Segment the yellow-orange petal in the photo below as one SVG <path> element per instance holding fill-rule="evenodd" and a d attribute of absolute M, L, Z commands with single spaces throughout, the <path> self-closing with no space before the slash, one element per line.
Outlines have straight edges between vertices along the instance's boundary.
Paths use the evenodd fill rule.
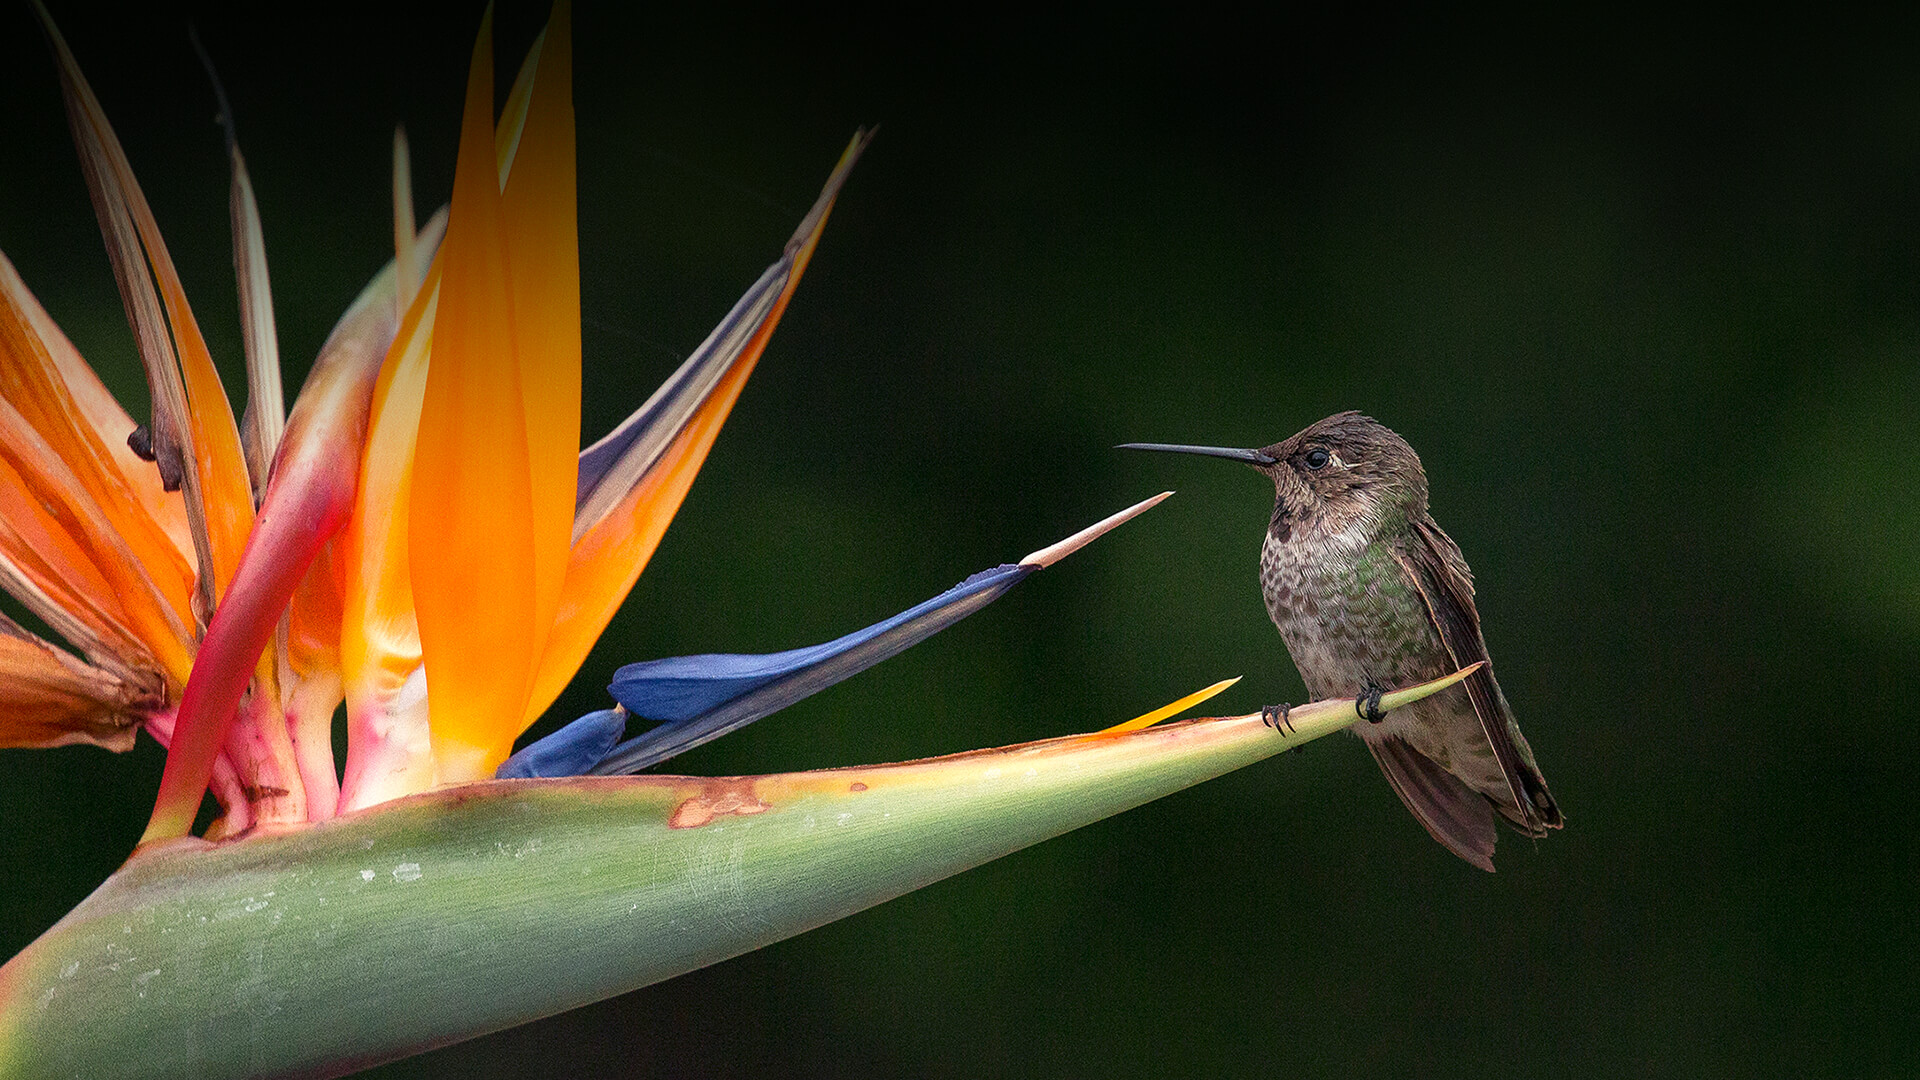
<path fill-rule="evenodd" d="M 21 281 L 11 264 L 0 254 L 0 396 L 15 408 L 90 497 L 100 513 L 96 526 L 118 536 L 183 625 L 193 622 L 189 599 L 194 581 L 182 499 L 162 490 L 156 468 L 134 456 L 125 439 L 134 427 Z"/>
<path fill-rule="evenodd" d="M 1095 733 L 1099 736 L 1124 734 L 1150 727 L 1208 700 L 1237 683 L 1241 677 L 1234 677 L 1211 685 L 1201 690 L 1185 696 L 1167 705 L 1130 720 Z"/>
<path fill-rule="evenodd" d="M 63 460 L 8 400 L 0 397 L 0 515 L 8 527 L 0 532 L 0 547 L 10 561 L 125 662 L 162 671 L 179 686 L 184 683 L 191 661 L 191 640 L 183 624 L 118 533 L 109 527 L 107 514 Z"/>
<path fill-rule="evenodd" d="M 532 674 L 565 571 L 564 554 L 572 517 L 562 498 L 535 488 L 564 483 L 570 457 L 577 443 L 556 413 L 577 411 L 577 393 L 559 409 L 575 360 L 534 360 L 522 335 L 523 316 L 541 348 L 557 340 L 549 307 L 563 307 L 570 292 L 577 321 L 577 280 L 552 283 L 541 279 L 565 271 L 563 250 L 573 240 L 552 235 L 570 222 L 571 161 L 556 165 L 552 156 L 572 148 L 567 90 L 542 89 L 547 71 L 537 73 L 513 170 L 529 169 L 529 198 L 516 198 L 511 211 L 500 189 L 495 127 L 492 121 L 491 11 L 476 42 L 470 74 L 428 374 L 415 453 L 409 515 L 411 579 L 426 671 L 436 775 L 444 781 L 490 776 L 522 728 Z M 564 48 L 566 35 L 549 32 L 541 66 L 549 66 L 554 41 Z M 569 209 L 557 216 L 545 203 L 558 198 L 563 180 Z M 516 267 L 515 238 L 527 254 L 524 272 Z M 564 74 L 564 60 L 550 64 Z"/>
<path fill-rule="evenodd" d="M 581 341 L 574 118 L 571 95 L 570 16 L 567 0 L 559 0 L 536 48 L 523 123 L 502 194 L 501 208 L 510 268 L 514 342 L 524 411 L 531 500 L 534 593 L 532 655 L 539 656 L 558 606 L 569 559 L 580 444 Z"/>

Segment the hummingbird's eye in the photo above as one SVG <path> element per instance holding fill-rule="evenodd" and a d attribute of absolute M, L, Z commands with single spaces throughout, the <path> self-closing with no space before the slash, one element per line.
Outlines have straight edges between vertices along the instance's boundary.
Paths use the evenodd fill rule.
<path fill-rule="evenodd" d="M 1309 470 L 1318 470 L 1323 468 L 1330 462 L 1330 454 L 1325 448 L 1316 447 L 1309 450 L 1304 457 L 1304 463 Z"/>

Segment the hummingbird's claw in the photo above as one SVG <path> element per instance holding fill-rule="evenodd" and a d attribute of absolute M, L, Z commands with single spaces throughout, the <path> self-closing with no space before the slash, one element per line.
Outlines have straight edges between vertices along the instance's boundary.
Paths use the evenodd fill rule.
<path fill-rule="evenodd" d="M 1289 721 L 1290 711 L 1290 705 L 1284 703 L 1276 705 L 1264 706 L 1261 711 L 1263 724 L 1285 734 L 1292 734 L 1295 730 Z"/>
<path fill-rule="evenodd" d="M 1385 712 L 1380 708 L 1383 691 L 1378 685 L 1369 682 L 1355 701 L 1355 711 L 1360 718 L 1372 723 L 1379 723 L 1385 718 Z"/>

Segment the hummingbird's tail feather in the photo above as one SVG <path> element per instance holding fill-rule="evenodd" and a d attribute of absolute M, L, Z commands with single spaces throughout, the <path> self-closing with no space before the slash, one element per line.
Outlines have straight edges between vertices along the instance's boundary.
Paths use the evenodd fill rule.
<path fill-rule="evenodd" d="M 1550 830 L 1563 828 L 1564 818 L 1548 790 L 1537 768 L 1527 759 L 1523 759 L 1514 779 L 1527 798 L 1526 805 L 1520 806 L 1497 800 L 1493 804 L 1496 810 L 1515 830 L 1528 837 L 1538 839 L 1546 836 Z"/>
<path fill-rule="evenodd" d="M 1434 839 L 1468 862 L 1492 873 L 1496 833 L 1493 808 L 1489 801 L 1457 777 L 1397 736 L 1364 739 L 1394 790 Z"/>

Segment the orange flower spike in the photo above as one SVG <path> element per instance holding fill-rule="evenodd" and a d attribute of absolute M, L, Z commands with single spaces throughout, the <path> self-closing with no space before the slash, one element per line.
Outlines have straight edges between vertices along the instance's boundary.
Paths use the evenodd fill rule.
<path fill-rule="evenodd" d="M 584 534 L 572 549 L 559 616 L 548 639 L 525 718 L 528 724 L 539 718 L 566 687 L 640 576 L 689 490 L 754 366 L 749 360 L 731 370 L 688 425 L 669 446 L 659 462 L 598 526 Z"/>
<path fill-rule="evenodd" d="M 183 598 L 192 592 L 194 549 L 184 501 L 177 492 L 166 492 L 154 464 L 137 456 L 126 441 L 136 425 L 17 275 L 10 263 L 0 254 L 0 288 L 6 292 L 6 303 L 24 318 L 26 330 L 45 352 L 53 380 L 70 400 L 70 415 L 90 429 L 127 491 L 151 522 L 166 536 L 177 555 L 174 573 L 179 585 L 169 578 L 165 587 Z M 162 559 L 147 563 L 150 571 L 158 570 Z M 181 609 L 182 619 L 191 619 L 184 605 Z"/>
<path fill-rule="evenodd" d="M 323 351 L 292 413 L 259 514 L 232 582 L 215 612 L 187 682 L 154 813 L 143 842 L 185 834 L 204 793 L 214 755 L 225 736 L 235 708 L 296 589 L 323 546 L 347 519 L 358 486 L 357 451 L 364 441 L 379 351 L 366 356 Z"/>
<path fill-rule="evenodd" d="M 147 642 L 150 652 L 177 662 L 167 674 L 183 682 L 192 641 L 185 628 L 194 621 L 189 603 L 194 581 L 182 499 L 161 491 L 157 470 L 127 449 L 124 436 L 134 427 L 17 276 L 11 264 L 0 255 L 0 397 L 16 409 L 89 497 L 90 516 L 73 523 L 79 528 L 118 536 L 152 585 L 153 598 L 172 612 L 151 623 L 172 640 Z M 156 511 L 169 517 L 167 525 L 156 519 Z"/>
<path fill-rule="evenodd" d="M 789 241 L 781 259 L 767 274 L 784 273 L 784 280 L 742 343 L 721 345 L 706 361 L 721 365 L 723 373 L 653 463 L 612 504 L 599 511 L 599 491 L 581 505 L 559 610 L 541 659 L 525 718 L 528 724 L 539 717 L 566 686 L 639 577 L 685 497 L 780 318 L 816 248 L 837 195 L 872 134 L 861 131 L 847 147 L 814 207 Z M 764 275 L 735 310 L 750 304 L 770 279 Z M 627 427 L 625 423 L 605 441 L 616 439 Z M 703 362 L 698 353 L 688 364 Z M 610 483 L 603 474 L 600 488 Z"/>
<path fill-rule="evenodd" d="M 0 553 L 119 656 L 141 657 L 178 683 L 183 681 L 192 657 L 185 628 L 120 536 L 103 524 L 106 514 L 66 463 L 6 398 L 0 398 L 0 498 L 8 525 Z"/>
<path fill-rule="evenodd" d="M 443 782 L 483 779 L 504 759 L 523 723 L 539 643 L 546 635 L 538 620 L 549 577 L 564 574 L 564 566 L 542 566 L 540 552 L 552 550 L 555 529 L 564 552 L 571 517 L 551 521 L 534 502 L 527 401 L 515 302 L 521 294 L 514 288 L 493 124 L 492 13 L 489 7 L 474 47 L 447 236 L 443 246 L 441 291 L 414 459 L 409 511 L 411 584 L 425 665 L 436 778 Z M 538 439 L 544 455 L 556 441 L 544 431 Z M 536 471 L 545 480 L 558 471 L 543 461 Z"/>
<path fill-rule="evenodd" d="M 419 291 L 418 262 L 399 257 L 368 284 L 329 336 L 308 386 L 321 398 L 353 392 L 330 416 L 363 418 L 356 427 L 329 436 L 341 454 L 341 466 L 357 473 L 352 508 L 346 525 L 321 551 L 293 594 L 288 613 L 287 660 L 293 679 L 286 693 L 287 720 L 307 794 L 307 820 L 324 820 L 334 815 L 340 796 L 332 751 L 332 715 L 345 694 L 348 643 L 363 644 L 368 620 L 362 600 L 379 592 L 366 586 L 354 569 L 370 527 L 382 536 L 395 500 L 392 491 L 369 479 L 361 460 L 402 464 L 411 459 L 411 444 L 398 453 L 380 443 L 382 406 L 393 365 L 385 361 L 390 351 L 417 335 L 419 312 L 410 313 L 411 329 L 403 330 L 395 298 Z M 404 254 L 430 256 L 440 241 L 445 215 L 436 215 L 416 237 L 409 219 Z M 295 436 L 305 439 L 306 414 L 296 409 Z M 406 430 L 417 422 L 417 409 Z"/>
<path fill-rule="evenodd" d="M 558 606 L 569 557 L 580 445 L 581 355 L 580 286 L 577 222 L 575 128 L 571 96 L 570 11 L 566 0 L 556 3 L 538 49 L 526 112 L 502 192 L 502 215 L 510 261 L 515 341 L 526 427 L 534 546 L 534 637 L 530 655 L 539 656 Z"/>

